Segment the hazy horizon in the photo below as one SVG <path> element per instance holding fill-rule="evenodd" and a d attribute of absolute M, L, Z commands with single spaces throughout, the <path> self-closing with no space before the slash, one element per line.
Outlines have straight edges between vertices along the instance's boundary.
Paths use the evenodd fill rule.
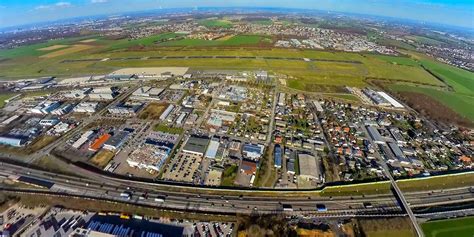
<path fill-rule="evenodd" d="M 247 0 L 239 1 L 234 0 L 225 2 L 210 0 L 201 1 L 187 0 L 176 2 L 164 0 L 140 0 L 136 1 L 126 0 L 82 0 L 60 1 L 42 0 L 24 1 L 4 0 L 0 5 L 0 28 L 11 27 L 59 20 L 78 17 L 84 17 L 97 15 L 118 14 L 128 12 L 174 8 L 213 7 L 261 7 L 292 8 L 313 10 L 332 11 L 390 17 L 456 26 L 474 29 L 474 2 L 467 0 L 456 1 L 438 0 L 420 0 L 410 1 L 404 0 L 393 2 L 386 0 L 369 0 L 364 2 L 353 0 L 343 0 L 337 1 L 333 0 L 315 1 L 308 3 L 302 0 L 294 0 L 291 5 L 282 0 L 271 1 L 263 0 L 251 1 Z"/>

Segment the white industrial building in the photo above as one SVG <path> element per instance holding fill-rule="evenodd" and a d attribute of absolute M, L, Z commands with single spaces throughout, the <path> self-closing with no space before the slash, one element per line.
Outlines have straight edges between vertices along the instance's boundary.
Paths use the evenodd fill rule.
<path fill-rule="evenodd" d="M 146 86 L 138 88 L 135 92 L 132 93 L 131 98 L 131 99 L 136 100 L 160 100 L 159 97 L 159 96 L 164 90 L 165 89 L 152 87 Z"/>
<path fill-rule="evenodd" d="M 174 105 L 169 105 L 164 112 L 160 115 L 159 119 L 161 120 L 165 120 L 170 114 L 174 108 Z"/>
<path fill-rule="evenodd" d="M 43 119 L 39 121 L 39 124 L 42 126 L 53 126 L 59 123 L 60 121 L 57 119 Z"/>
<path fill-rule="evenodd" d="M 73 111 L 77 113 L 92 113 L 96 112 L 97 106 L 98 108 L 98 103 L 96 102 L 82 102 L 80 103 L 74 107 Z"/>
<path fill-rule="evenodd" d="M 45 101 L 43 102 L 42 102 L 36 106 L 30 109 L 30 112 L 36 114 L 48 114 L 50 113 L 61 105 L 59 102 L 55 101 Z"/>
<path fill-rule="evenodd" d="M 113 89 L 109 87 L 97 87 L 99 88 L 94 88 L 88 95 L 91 100 L 110 100 L 114 99 L 115 95 L 115 93 Z"/>
<path fill-rule="evenodd" d="M 93 136 L 94 132 L 92 131 L 87 131 L 81 135 L 81 137 L 72 144 L 72 147 L 78 149 L 87 141 Z"/>

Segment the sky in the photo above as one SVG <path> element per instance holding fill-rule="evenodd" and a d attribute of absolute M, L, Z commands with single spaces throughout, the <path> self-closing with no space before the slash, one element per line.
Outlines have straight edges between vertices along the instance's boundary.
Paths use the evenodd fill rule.
<path fill-rule="evenodd" d="M 451 25 L 474 28 L 474 0 L 0 0 L 0 28 L 5 27 L 63 19 L 81 16 L 90 16 L 104 14 L 113 14 L 125 12 L 164 8 L 199 7 L 282 7 L 344 12 L 385 16 Z"/>

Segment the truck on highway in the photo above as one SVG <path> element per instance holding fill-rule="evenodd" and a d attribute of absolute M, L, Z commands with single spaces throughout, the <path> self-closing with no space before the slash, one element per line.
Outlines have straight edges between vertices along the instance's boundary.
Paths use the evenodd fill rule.
<path fill-rule="evenodd" d="M 322 212 L 327 211 L 327 207 L 323 204 L 316 204 L 316 209 L 318 212 Z"/>
<path fill-rule="evenodd" d="M 288 204 L 282 204 L 283 210 L 284 211 L 292 212 L 293 210 L 292 205 Z"/>
<path fill-rule="evenodd" d="M 130 200 L 131 199 L 131 195 L 130 192 L 122 192 L 120 195 L 120 197 L 126 200 Z"/>
<path fill-rule="evenodd" d="M 155 199 L 155 202 L 163 203 L 165 201 L 165 197 L 163 196 L 159 196 L 155 197 L 154 201 Z"/>

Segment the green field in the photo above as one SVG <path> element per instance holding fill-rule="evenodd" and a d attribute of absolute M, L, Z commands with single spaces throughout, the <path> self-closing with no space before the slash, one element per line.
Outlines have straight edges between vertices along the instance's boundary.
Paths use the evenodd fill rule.
<path fill-rule="evenodd" d="M 233 26 L 232 22 L 226 20 L 222 20 L 206 19 L 207 20 L 203 20 L 199 21 L 199 24 L 203 26 L 213 28 L 211 27 L 224 28 L 230 28 Z"/>
<path fill-rule="evenodd" d="M 182 35 L 183 34 L 169 33 L 162 33 L 164 34 L 160 34 L 144 38 L 134 40 L 124 39 L 107 42 L 104 42 L 108 44 L 107 50 L 111 50 L 124 49 L 135 46 L 149 46 L 162 41 L 170 40 Z"/>
<path fill-rule="evenodd" d="M 418 66 L 419 64 L 418 62 L 411 58 L 407 57 L 402 57 L 383 55 L 374 55 L 375 57 L 383 60 L 387 62 L 399 65 L 412 66 Z"/>
<path fill-rule="evenodd" d="M 256 45 L 268 38 L 264 36 L 252 35 L 237 35 L 225 40 L 215 40 L 193 39 L 183 39 L 172 41 L 170 41 L 159 44 L 161 46 L 185 46 L 198 47 L 219 46 L 229 46 L 252 45 Z"/>
<path fill-rule="evenodd" d="M 0 108 L 3 108 L 5 105 L 5 100 L 6 100 L 18 94 L 12 93 L 1 93 L 0 96 Z"/>
<path fill-rule="evenodd" d="M 69 45 L 80 42 L 78 41 L 94 38 L 94 36 L 85 36 L 83 37 L 75 37 L 66 39 L 52 40 L 42 43 L 34 44 L 32 45 L 22 46 L 12 49 L 4 49 L 0 50 L 0 58 L 12 58 L 33 56 L 40 56 L 54 51 L 56 50 L 48 51 L 42 51 L 38 49 L 40 49 L 55 45 Z"/>
<path fill-rule="evenodd" d="M 474 217 L 464 217 L 466 218 L 446 219 L 448 220 L 431 221 L 424 223 L 421 225 L 426 237 L 472 237 L 474 234 Z"/>
<path fill-rule="evenodd" d="M 421 60 L 422 65 L 423 65 L 429 70 L 437 76 L 441 78 L 448 84 L 453 87 L 454 90 L 459 93 L 468 94 L 474 95 L 474 73 L 445 64 L 444 64 L 430 60 Z"/>
<path fill-rule="evenodd" d="M 437 101 L 450 108 L 463 117 L 470 120 L 470 121 L 474 121 L 474 110 L 471 108 L 474 108 L 474 95 L 467 95 L 455 92 L 424 87 L 417 87 L 406 85 L 400 84 L 396 84 L 389 87 L 392 90 L 396 91 L 411 92 L 420 93 L 428 96 Z"/>

